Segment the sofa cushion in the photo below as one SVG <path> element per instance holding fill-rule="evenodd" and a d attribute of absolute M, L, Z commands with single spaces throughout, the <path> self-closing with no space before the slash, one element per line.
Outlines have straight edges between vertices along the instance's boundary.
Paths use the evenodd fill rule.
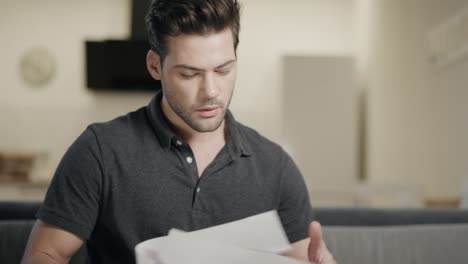
<path fill-rule="evenodd" d="M 379 227 L 351 226 L 324 226 L 324 240 L 335 257 L 338 263 L 383 264 L 411 264 L 415 263 L 428 264 L 453 263 L 468 263 L 468 224 L 440 224 L 436 225 L 383 226 Z"/>
<path fill-rule="evenodd" d="M 19 221 L 13 221 L 5 220 L 0 222 L 0 254 L 2 263 L 20 263 L 30 232 L 32 227 L 33 221 L 29 220 Z"/>
<path fill-rule="evenodd" d="M 20 263 L 22 257 L 33 225 L 36 220 L 2 220 L 0 223 L 0 263 Z M 82 247 L 75 255 L 69 263 L 74 264 L 86 263 L 86 248 Z"/>

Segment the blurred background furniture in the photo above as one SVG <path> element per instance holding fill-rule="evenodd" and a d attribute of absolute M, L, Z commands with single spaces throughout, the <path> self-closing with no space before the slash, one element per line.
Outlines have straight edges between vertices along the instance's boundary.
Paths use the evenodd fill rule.
<path fill-rule="evenodd" d="M 461 182 L 461 188 L 460 192 L 461 194 L 460 208 L 463 208 L 468 209 L 468 176 L 464 176 L 466 177 L 462 177 Z"/>
<path fill-rule="evenodd" d="M 29 176 L 34 165 L 35 157 L 34 153 L 16 153 L 0 152 L 0 182 L 11 181 L 27 182 L 29 180 Z"/>
<path fill-rule="evenodd" d="M 344 208 L 314 208 L 316 218 L 324 227 L 324 238 L 329 248 L 339 263 L 381 264 L 408 263 L 414 264 L 465 263 L 468 258 L 466 247 L 468 243 L 468 210 L 456 209 L 422 209 L 418 208 L 406 209 Z M 35 220 L 35 214 L 41 203 L 37 202 L 17 201 L 2 201 L 0 205 L 0 263 L 19 263 L 23 253 L 30 231 Z M 70 263 L 75 264 L 86 263 L 86 248 L 82 247 Z"/>
<path fill-rule="evenodd" d="M 418 208 L 423 207 L 424 204 L 422 187 L 414 184 L 387 184 L 365 183 L 361 183 L 357 185 L 354 199 L 356 207 L 381 207 L 404 208 Z"/>

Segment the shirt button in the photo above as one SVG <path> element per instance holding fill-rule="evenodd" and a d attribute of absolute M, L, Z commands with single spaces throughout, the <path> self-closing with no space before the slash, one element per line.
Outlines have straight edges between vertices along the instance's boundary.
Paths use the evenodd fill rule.
<path fill-rule="evenodd" d="M 177 140 L 176 143 L 177 146 L 181 146 L 182 144 L 183 143 L 179 140 Z"/>
<path fill-rule="evenodd" d="M 186 160 L 189 164 L 191 164 L 193 160 L 192 157 L 187 157 Z"/>
<path fill-rule="evenodd" d="M 197 188 L 197 193 L 200 192 L 200 187 Z"/>

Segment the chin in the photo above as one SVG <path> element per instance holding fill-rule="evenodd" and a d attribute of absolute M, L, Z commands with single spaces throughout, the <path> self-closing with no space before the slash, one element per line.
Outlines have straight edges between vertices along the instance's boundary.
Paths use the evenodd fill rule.
<path fill-rule="evenodd" d="M 213 118 L 217 120 L 204 120 L 197 122 L 198 121 L 193 122 L 191 126 L 190 127 L 196 131 L 204 133 L 208 132 L 212 132 L 216 131 L 222 124 L 224 119 L 223 117 L 220 121 L 218 117 L 215 117 Z"/>

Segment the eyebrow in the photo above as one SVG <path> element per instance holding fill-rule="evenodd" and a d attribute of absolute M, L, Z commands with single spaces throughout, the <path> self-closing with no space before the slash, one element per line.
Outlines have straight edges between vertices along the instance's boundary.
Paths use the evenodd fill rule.
<path fill-rule="evenodd" d="M 176 65 L 172 68 L 182 68 L 195 71 L 204 71 L 206 70 L 195 67 L 183 64 L 180 64 Z M 232 59 L 220 65 L 215 67 L 215 69 L 223 68 L 224 67 L 235 62 L 237 60 L 233 59 Z"/>

